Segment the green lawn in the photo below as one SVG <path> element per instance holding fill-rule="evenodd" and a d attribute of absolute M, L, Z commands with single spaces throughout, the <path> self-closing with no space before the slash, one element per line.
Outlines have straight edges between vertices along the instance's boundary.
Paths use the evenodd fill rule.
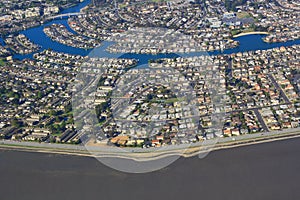
<path fill-rule="evenodd" d="M 241 19 L 244 18 L 250 18 L 251 16 L 249 13 L 245 12 L 241 12 L 239 13 L 238 11 L 237 16 L 237 17 Z"/>
<path fill-rule="evenodd" d="M 177 98 L 165 99 L 159 100 L 161 99 L 154 99 L 149 102 L 156 103 L 170 103 L 181 102 L 187 100 L 183 97 L 181 98 Z"/>
<path fill-rule="evenodd" d="M 7 62 L 2 59 L 0 59 L 0 66 L 4 66 L 6 63 Z"/>

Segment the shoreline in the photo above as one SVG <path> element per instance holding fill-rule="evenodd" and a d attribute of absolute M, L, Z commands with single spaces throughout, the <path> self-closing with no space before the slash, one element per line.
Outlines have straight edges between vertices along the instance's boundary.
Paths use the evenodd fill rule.
<path fill-rule="evenodd" d="M 268 136 L 262 136 L 248 139 L 240 140 L 236 140 L 233 138 L 227 142 L 217 142 L 216 144 L 210 145 L 191 146 L 186 148 L 182 148 L 170 150 L 161 151 L 141 152 L 135 152 L 133 153 L 129 151 L 116 152 L 112 151 L 112 152 L 99 151 L 95 152 L 89 151 L 83 146 L 73 146 L 77 149 L 58 148 L 54 148 L 49 145 L 49 148 L 45 148 L 33 146 L 26 146 L 20 142 L 20 144 L 5 144 L 0 142 L 0 150 L 17 151 L 21 152 L 38 153 L 49 154 L 66 155 L 83 157 L 98 158 L 119 158 L 137 161 L 140 162 L 147 161 L 151 161 L 173 156 L 177 156 L 181 157 L 186 158 L 194 157 L 201 154 L 209 153 L 214 151 L 223 150 L 241 147 L 253 145 L 262 144 L 279 141 L 281 141 L 298 138 L 300 137 L 300 130 L 296 130 L 296 131 L 288 133 L 281 134 Z"/>
<path fill-rule="evenodd" d="M 267 32 L 249 32 L 247 33 L 241 33 L 233 36 L 233 38 L 236 38 L 249 35 L 269 35 L 269 33 Z"/>

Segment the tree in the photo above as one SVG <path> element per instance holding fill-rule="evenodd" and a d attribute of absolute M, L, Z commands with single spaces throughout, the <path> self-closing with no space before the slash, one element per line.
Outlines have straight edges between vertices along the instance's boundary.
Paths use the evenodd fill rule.
<path fill-rule="evenodd" d="M 43 97 L 43 93 L 40 91 L 38 91 L 37 98 L 40 99 Z"/>
<path fill-rule="evenodd" d="M 11 124 L 13 127 L 20 128 L 22 125 L 22 123 L 15 118 L 13 120 L 12 118 Z"/>

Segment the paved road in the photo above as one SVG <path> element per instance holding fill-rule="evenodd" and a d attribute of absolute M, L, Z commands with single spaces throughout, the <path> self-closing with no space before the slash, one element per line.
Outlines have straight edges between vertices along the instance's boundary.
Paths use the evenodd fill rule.
<path fill-rule="evenodd" d="M 229 58 L 228 61 L 228 70 L 227 68 L 228 72 L 228 76 L 230 80 L 233 76 L 232 73 L 232 58 Z"/>
<path fill-rule="evenodd" d="M 265 131 L 269 132 L 269 130 L 266 124 L 265 123 L 265 122 L 262 117 L 257 108 L 252 110 L 255 112 L 255 116 L 256 115 L 258 120 L 262 126 L 262 127 L 264 130 Z"/>
<path fill-rule="evenodd" d="M 90 151 L 95 151 L 95 155 L 96 154 L 100 156 L 105 156 L 118 157 L 124 155 L 127 157 L 132 155 L 139 159 L 148 158 L 155 159 L 158 156 L 166 157 L 164 156 L 178 155 L 178 151 L 181 155 L 183 149 L 200 147 L 201 149 L 204 148 L 202 143 L 194 143 L 192 144 L 172 145 L 159 148 L 151 148 L 147 149 L 137 148 L 114 148 L 107 146 L 101 146 L 101 148 L 92 146 L 88 147 Z M 28 146 L 30 151 L 45 152 L 62 153 L 79 155 L 84 154 L 88 155 L 85 147 L 80 145 L 56 144 L 41 143 L 31 142 L 21 142 L 6 140 L 2 140 L 0 143 L 4 148 L 6 144 L 7 145 L 12 145 L 22 147 L 26 150 Z M 252 140 L 259 138 L 263 139 L 269 137 L 280 136 L 284 134 L 299 134 L 300 128 L 296 128 L 294 129 L 287 129 L 280 131 L 265 132 L 263 133 L 249 134 L 232 137 L 220 138 L 208 140 L 204 143 L 208 148 L 212 150 L 215 145 L 221 146 L 225 145 L 229 142 L 235 141 Z M 136 153 L 144 153 L 142 154 L 135 154 Z M 131 153 L 129 152 L 134 152 L 134 155 Z M 154 153 L 156 157 L 153 157 Z"/>
<path fill-rule="evenodd" d="M 288 8 L 282 5 L 280 1 L 276 0 L 273 0 L 275 4 L 276 5 L 282 8 L 283 9 L 291 11 L 292 10 L 298 12 L 299 12 L 300 9 L 298 9 Z"/>
<path fill-rule="evenodd" d="M 277 89 L 278 90 L 280 91 L 280 97 L 281 95 L 286 103 L 291 103 L 290 101 L 282 89 L 279 85 L 278 82 L 277 82 L 272 74 L 269 74 L 268 76 L 272 82 L 273 84 Z"/>

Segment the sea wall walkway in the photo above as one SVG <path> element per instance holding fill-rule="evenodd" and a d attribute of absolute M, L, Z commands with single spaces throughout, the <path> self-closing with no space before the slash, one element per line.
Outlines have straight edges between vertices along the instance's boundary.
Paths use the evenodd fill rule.
<path fill-rule="evenodd" d="M 234 38 L 250 35 L 269 35 L 269 33 L 267 32 L 249 32 L 245 33 L 241 33 L 237 35 L 233 36 L 233 38 Z"/>

